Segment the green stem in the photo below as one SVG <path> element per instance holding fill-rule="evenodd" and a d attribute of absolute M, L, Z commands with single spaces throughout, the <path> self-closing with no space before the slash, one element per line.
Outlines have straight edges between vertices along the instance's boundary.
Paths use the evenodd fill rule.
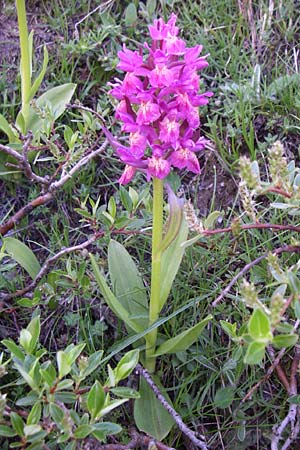
<path fill-rule="evenodd" d="M 153 324 L 158 319 L 160 310 L 161 273 L 161 248 L 163 228 L 163 181 L 157 178 L 153 178 L 153 217 L 152 240 L 152 257 L 151 280 L 151 289 L 149 315 L 149 326 Z M 155 353 L 157 334 L 157 329 L 155 329 L 146 336 L 146 355 L 145 366 L 152 374 L 155 370 L 156 359 L 151 356 Z"/>
<path fill-rule="evenodd" d="M 29 95 L 31 87 L 31 72 L 30 68 L 31 64 L 30 55 L 27 24 L 26 15 L 25 0 L 16 0 L 16 5 L 18 18 L 19 34 L 20 45 L 21 59 L 20 63 L 21 81 L 22 103 L 22 113 L 24 118 L 25 124 L 25 130 L 21 130 L 26 133 L 26 124 L 28 119 L 29 111 Z"/>

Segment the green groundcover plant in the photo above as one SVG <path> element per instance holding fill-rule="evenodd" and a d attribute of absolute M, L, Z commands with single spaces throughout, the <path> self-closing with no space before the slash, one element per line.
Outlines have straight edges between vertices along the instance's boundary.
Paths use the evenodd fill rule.
<path fill-rule="evenodd" d="M 246 306 L 244 320 L 237 320 L 235 314 L 222 313 L 222 319 L 212 325 L 213 314 L 203 315 L 198 322 L 175 333 L 163 334 L 163 324 L 196 303 L 195 299 L 164 318 L 173 303 L 174 286 L 186 249 L 201 242 L 204 246 L 212 236 L 232 234 L 237 243 L 242 233 L 262 229 L 291 233 L 300 231 L 291 221 L 299 215 L 300 177 L 295 161 L 287 162 L 281 141 L 271 146 L 265 168 L 266 178 L 260 174 L 260 161 L 241 158 L 239 192 L 243 214 L 226 228 L 214 227 L 221 212 L 213 211 L 203 220 L 199 219 L 191 203 L 174 193 L 174 172 L 187 171 L 195 175 L 200 174 L 198 154 L 211 144 L 200 132 L 199 107 L 207 105 L 212 92 L 202 92 L 199 72 L 208 67 L 207 55 L 201 57 L 202 45 L 190 47 L 180 37 L 176 14 L 171 14 L 168 20 L 157 19 L 149 27 L 150 42 L 144 42 L 132 51 L 125 44 L 118 54 L 117 70 L 126 74 L 122 79 L 116 78 L 110 85 L 110 94 L 116 104 L 115 118 L 121 123 L 122 137 L 114 136 L 99 113 L 78 105 L 68 106 L 82 108 L 83 121 L 78 120 L 78 131 L 65 127 L 64 138 L 69 150 L 70 161 L 56 160 L 62 168 L 62 180 L 72 178 L 74 168 L 89 162 L 90 150 L 83 157 L 80 148 L 86 132 L 101 130 L 106 137 L 105 146 L 94 154 L 98 156 L 109 142 L 118 158 L 125 166 L 118 181 L 121 185 L 117 195 L 126 211 L 118 211 L 114 195 L 102 206 L 87 195 L 75 212 L 80 214 L 93 232 L 92 238 L 72 249 L 62 249 L 60 256 L 88 248 L 90 244 L 103 237 L 103 245 L 108 244 L 107 260 L 108 274 L 103 269 L 96 254 L 87 252 L 77 273 L 69 260 L 65 271 L 52 272 L 46 280 L 47 266 L 41 266 L 33 252 L 17 238 L 3 236 L 0 261 L 10 256 L 32 277 L 32 290 L 40 283 L 55 297 L 57 284 L 76 285 L 79 292 L 85 291 L 95 282 L 86 269 L 91 264 L 94 276 L 104 300 L 111 310 L 123 323 L 128 336 L 122 348 L 132 345 L 133 349 L 121 357 L 114 368 L 107 366 L 107 374 L 99 376 L 99 369 L 114 352 L 104 359 L 102 348 L 86 357 L 84 343 L 71 344 L 53 355 L 40 345 L 41 324 L 38 310 L 34 312 L 29 325 L 21 330 L 18 343 L 10 339 L 1 341 L 6 349 L 0 356 L 0 376 L 11 374 L 22 392 L 12 408 L 13 399 L 6 392 L 0 395 L 0 434 L 11 446 L 35 450 L 44 445 L 70 450 L 78 448 L 88 437 L 105 443 L 107 437 L 123 430 L 110 413 L 130 399 L 134 399 L 134 419 L 138 429 L 160 441 L 167 437 L 177 421 L 168 404 L 172 404 L 157 370 L 162 357 L 169 355 L 180 358 L 196 347 L 208 327 L 216 327 L 230 343 L 230 362 L 238 374 L 228 376 L 229 386 L 222 380 L 222 386 L 213 394 L 213 407 L 224 409 L 232 407 L 238 389 L 237 384 L 243 370 L 257 365 L 264 371 L 264 363 L 269 356 L 275 369 L 274 349 L 278 349 L 281 358 L 287 349 L 296 348 L 291 378 L 279 376 L 287 392 L 291 406 L 281 425 L 273 428 L 271 440 L 272 450 L 276 450 L 288 424 L 293 432 L 281 448 L 296 440 L 300 427 L 297 419 L 299 396 L 294 381 L 296 375 L 298 331 L 300 320 L 298 263 L 282 265 L 278 257 L 284 253 L 300 253 L 299 242 L 293 236 L 287 244 L 264 253 L 233 277 L 228 286 L 210 306 L 215 307 L 229 292 L 231 287 L 253 267 L 265 259 L 272 282 L 265 277 L 259 288 L 244 278 L 232 303 L 234 309 L 237 300 Z M 22 105 L 13 125 L 0 114 L 0 129 L 7 136 L 8 145 L 0 155 L 0 175 L 9 175 L 8 167 L 15 165 L 31 180 L 42 184 L 44 197 L 52 200 L 54 191 L 66 181 L 51 182 L 48 177 L 40 177 L 32 171 L 32 158 L 24 144 L 27 138 L 37 146 L 51 135 L 55 121 L 63 114 L 74 93 L 75 85 L 70 83 L 55 87 L 35 98 L 47 70 L 48 54 L 45 47 L 42 69 L 32 82 L 33 35 L 28 33 L 24 0 L 17 0 L 21 61 L 20 66 Z M 141 274 L 147 262 L 136 263 L 136 252 L 129 253 L 123 244 L 110 237 L 125 234 L 146 196 L 151 222 L 151 280 Z M 123 385 L 139 362 L 164 398 L 159 400 L 139 368 L 139 391 Z M 140 194 L 129 186 L 128 192 L 124 186 L 132 182 L 136 174 L 146 176 L 146 186 Z M 36 291 L 32 298 L 22 298 L 18 305 L 30 308 L 39 304 L 43 293 Z M 245 421 L 237 418 L 239 441 L 245 441 Z M 126 11 L 126 21 L 131 23 L 129 13 L 137 9 L 131 3 Z M 205 442 L 198 441 L 200 448 L 207 449 Z M 250 145 L 254 149 L 253 127 Z M 269 206 L 268 199 L 275 196 L 275 200 Z M 271 223 L 262 221 L 270 215 Z M 248 133 L 243 122 L 243 135 Z M 93 213 L 87 207 L 88 198 Z M 189 239 L 189 230 L 195 234 Z M 264 197 L 264 204 L 257 202 Z"/>

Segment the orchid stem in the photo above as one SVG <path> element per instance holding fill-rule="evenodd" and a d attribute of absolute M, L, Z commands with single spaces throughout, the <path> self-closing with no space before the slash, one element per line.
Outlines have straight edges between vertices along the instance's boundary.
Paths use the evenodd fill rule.
<path fill-rule="evenodd" d="M 25 0 L 16 0 L 16 4 L 18 19 L 19 34 L 20 46 L 21 57 L 20 66 L 21 80 L 22 102 L 22 108 L 21 110 L 23 115 L 25 128 L 21 131 L 26 133 L 26 127 L 28 119 L 29 111 L 29 95 L 31 87 L 31 59 L 29 45 L 29 40 L 27 23 L 26 16 Z"/>
<path fill-rule="evenodd" d="M 153 178 L 153 217 L 152 240 L 152 257 L 151 280 L 151 289 L 149 315 L 149 327 L 158 319 L 160 310 L 161 275 L 161 248 L 163 228 L 163 181 L 157 178 Z M 147 334 L 146 339 L 146 353 L 145 368 L 151 373 L 155 372 L 156 358 L 152 356 L 155 353 L 157 336 L 157 328 Z"/>

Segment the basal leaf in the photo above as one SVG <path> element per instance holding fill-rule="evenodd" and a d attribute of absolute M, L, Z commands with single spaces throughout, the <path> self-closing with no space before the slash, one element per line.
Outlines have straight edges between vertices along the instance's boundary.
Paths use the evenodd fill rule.
<path fill-rule="evenodd" d="M 161 442 L 169 433 L 175 422 L 171 415 L 167 411 L 158 400 L 146 381 L 142 376 L 140 379 L 140 399 L 135 400 L 134 409 L 134 414 L 135 422 L 140 431 L 143 431 Z M 155 379 L 155 383 L 158 384 L 160 383 Z"/>
<path fill-rule="evenodd" d="M 154 355 L 156 357 L 164 354 L 171 353 L 175 353 L 186 350 L 188 348 L 195 342 L 196 342 L 198 338 L 202 332 L 207 323 L 213 318 L 211 314 L 204 319 L 193 327 L 166 341 L 158 347 Z"/>
<path fill-rule="evenodd" d="M 108 261 L 110 277 L 115 295 L 119 301 L 131 316 L 140 316 L 139 323 L 145 328 L 148 323 L 148 298 L 142 278 L 133 260 L 123 245 L 111 239 L 108 249 Z"/>
<path fill-rule="evenodd" d="M 142 332 L 144 328 L 143 328 L 138 320 L 134 320 L 130 318 L 130 314 L 128 312 L 123 306 L 110 289 L 105 280 L 99 269 L 94 257 L 90 254 L 93 269 L 96 280 L 99 286 L 104 299 L 107 304 L 116 315 L 118 317 L 126 323 L 132 329 L 137 332 Z"/>
<path fill-rule="evenodd" d="M 37 259 L 31 249 L 23 243 L 17 239 L 10 237 L 6 237 L 8 238 L 3 238 L 4 243 L 6 252 L 28 272 L 32 279 L 34 279 L 40 271 L 41 267 Z"/>

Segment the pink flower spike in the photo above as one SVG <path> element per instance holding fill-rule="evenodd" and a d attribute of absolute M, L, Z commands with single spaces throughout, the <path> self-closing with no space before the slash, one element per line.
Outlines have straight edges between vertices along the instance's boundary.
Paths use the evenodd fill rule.
<path fill-rule="evenodd" d="M 128 72 L 135 72 L 135 70 L 143 64 L 143 57 L 136 51 L 132 51 L 126 48 L 126 46 L 124 43 L 123 47 L 123 51 L 119 51 L 118 54 L 120 61 L 117 66 L 118 69 Z"/>
<path fill-rule="evenodd" d="M 136 168 L 132 167 L 133 166 L 126 165 L 122 175 L 121 176 L 118 181 L 120 184 L 124 185 L 130 182 L 133 178 L 136 172 Z"/>
<path fill-rule="evenodd" d="M 126 95 L 135 94 L 143 89 L 143 84 L 141 80 L 131 72 L 128 72 L 125 77 L 123 81 L 122 87 L 123 91 L 123 96 L 124 94 Z"/>
<path fill-rule="evenodd" d="M 144 152 L 146 148 L 147 144 L 147 140 L 145 136 L 143 135 L 138 131 L 135 132 L 130 134 L 129 140 L 130 144 L 130 150 L 134 157 L 138 159 L 142 158 L 144 156 Z"/>
<path fill-rule="evenodd" d="M 167 143 L 169 142 L 176 146 L 176 142 L 179 136 L 179 124 L 175 117 L 171 117 L 171 114 L 170 116 L 166 116 L 160 124 L 160 130 L 159 139 L 163 142 Z"/>
<path fill-rule="evenodd" d="M 185 168 L 196 174 L 200 174 L 200 167 L 199 162 L 196 156 L 193 152 L 186 148 L 180 147 L 179 149 L 173 152 L 169 158 L 169 160 L 170 164 L 177 168 L 181 169 Z"/>
<path fill-rule="evenodd" d="M 164 64 L 157 64 L 150 74 L 149 79 L 151 86 L 156 87 L 164 87 L 169 86 L 174 83 L 174 73 Z"/>
<path fill-rule="evenodd" d="M 151 123 L 157 120 L 160 116 L 160 109 L 158 105 L 154 103 L 153 104 L 150 100 L 148 101 L 143 101 L 141 102 L 140 107 L 137 113 L 137 124 L 142 125 L 146 125 Z"/>
<path fill-rule="evenodd" d="M 147 178 L 149 180 L 151 175 L 152 176 L 161 179 L 163 179 L 168 176 L 169 173 L 171 168 L 170 163 L 166 160 L 162 158 L 153 157 L 148 159 Z"/>
<path fill-rule="evenodd" d="M 168 34 L 164 41 L 163 47 L 167 52 L 170 55 L 184 55 L 186 46 L 184 41 L 169 33 Z"/>

